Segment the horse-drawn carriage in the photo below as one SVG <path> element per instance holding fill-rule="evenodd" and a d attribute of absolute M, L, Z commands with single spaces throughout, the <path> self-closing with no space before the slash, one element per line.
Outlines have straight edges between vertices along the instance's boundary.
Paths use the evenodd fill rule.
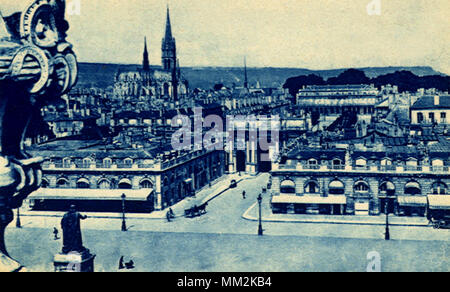
<path fill-rule="evenodd" d="M 450 196 L 444 195 L 429 195 L 427 201 L 427 217 L 435 229 L 450 229 Z"/>
<path fill-rule="evenodd" d="M 208 204 L 209 203 L 203 203 L 203 204 L 199 206 L 195 205 L 192 208 L 188 209 L 185 210 L 185 217 L 190 218 L 198 217 L 207 213 L 206 208 Z"/>

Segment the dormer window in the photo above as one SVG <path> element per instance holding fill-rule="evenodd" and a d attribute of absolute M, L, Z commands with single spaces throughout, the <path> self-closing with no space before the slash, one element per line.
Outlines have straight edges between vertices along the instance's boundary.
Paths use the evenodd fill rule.
<path fill-rule="evenodd" d="M 63 168 L 71 168 L 71 159 L 69 158 L 64 158 L 63 161 Z"/>
<path fill-rule="evenodd" d="M 90 168 L 91 166 L 92 161 L 91 160 L 90 158 L 86 158 L 84 159 L 83 160 L 82 167 L 85 168 Z"/>
<path fill-rule="evenodd" d="M 133 160 L 130 158 L 126 158 L 124 161 L 125 166 L 131 168 L 133 164 Z"/>
<path fill-rule="evenodd" d="M 103 167 L 106 168 L 111 168 L 112 166 L 112 159 L 110 158 L 105 158 L 103 161 Z"/>
<path fill-rule="evenodd" d="M 359 167 L 365 167 L 367 164 L 367 160 L 364 158 L 358 158 L 356 161 L 356 166 Z"/>
<path fill-rule="evenodd" d="M 355 184 L 354 188 L 355 192 L 361 193 L 365 193 L 369 192 L 369 185 L 364 181 L 359 181 Z"/>

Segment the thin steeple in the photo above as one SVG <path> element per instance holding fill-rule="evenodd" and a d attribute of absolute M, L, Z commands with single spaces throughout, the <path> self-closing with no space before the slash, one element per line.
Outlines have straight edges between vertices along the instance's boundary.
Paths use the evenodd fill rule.
<path fill-rule="evenodd" d="M 165 38 L 168 42 L 169 41 L 174 37 L 172 37 L 172 33 L 170 17 L 170 12 L 168 4 L 167 6 L 167 12 L 166 25 Z"/>
<path fill-rule="evenodd" d="M 143 69 L 144 71 L 148 71 L 150 70 L 150 66 L 149 57 L 147 46 L 147 40 L 145 36 L 144 45 L 143 62 Z"/>

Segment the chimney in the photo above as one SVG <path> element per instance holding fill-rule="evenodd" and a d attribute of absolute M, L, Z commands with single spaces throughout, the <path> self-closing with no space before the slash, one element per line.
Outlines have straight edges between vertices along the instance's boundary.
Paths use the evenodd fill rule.
<path fill-rule="evenodd" d="M 434 98 L 434 105 L 436 106 L 440 105 L 440 96 L 439 95 L 435 95 Z"/>

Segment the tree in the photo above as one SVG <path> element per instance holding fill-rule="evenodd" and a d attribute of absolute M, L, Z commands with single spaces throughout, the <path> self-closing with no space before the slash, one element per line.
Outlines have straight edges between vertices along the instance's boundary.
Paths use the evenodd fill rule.
<path fill-rule="evenodd" d="M 348 69 L 342 73 L 337 77 L 332 77 L 327 80 L 327 84 L 332 85 L 346 85 L 351 84 L 349 85 L 364 84 L 370 84 L 370 79 L 366 76 L 364 72 L 359 70 L 353 69 Z"/>

